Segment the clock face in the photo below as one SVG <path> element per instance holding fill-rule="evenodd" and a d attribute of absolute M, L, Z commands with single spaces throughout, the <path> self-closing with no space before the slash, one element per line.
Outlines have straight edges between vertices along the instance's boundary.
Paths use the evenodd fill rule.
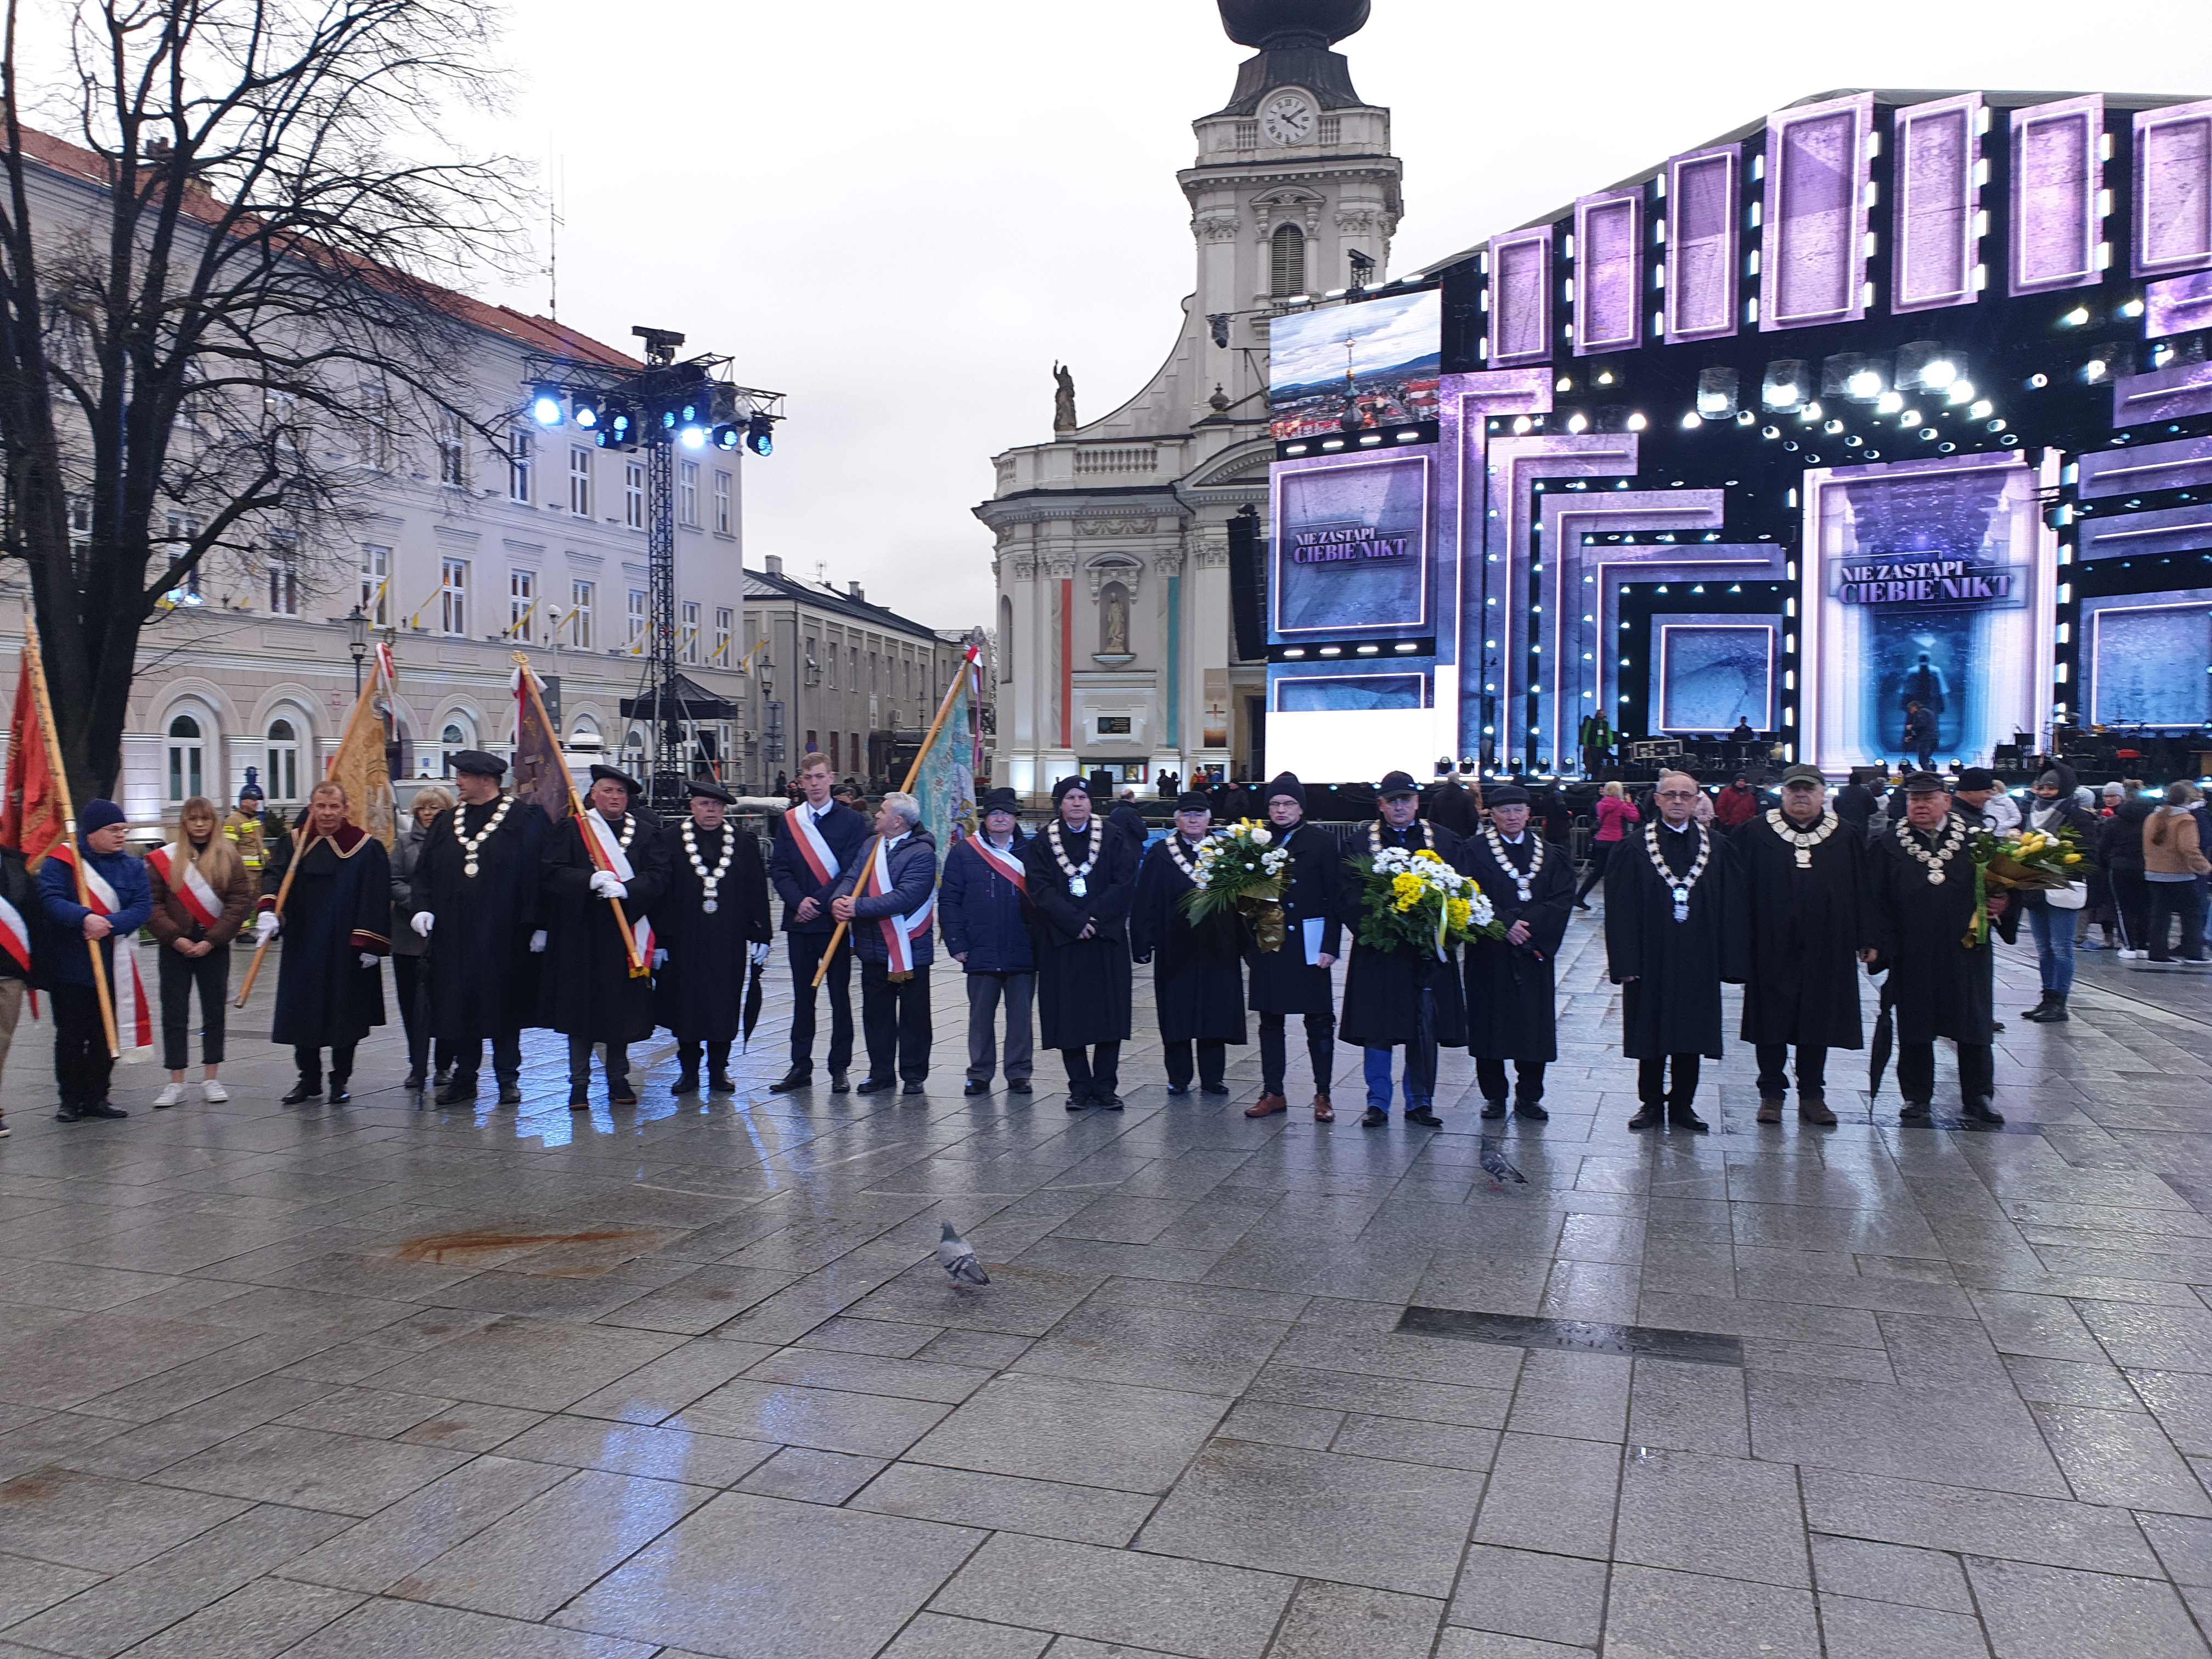
<path fill-rule="evenodd" d="M 1261 114 L 1264 131 L 1270 141 L 1281 146 L 1306 143 L 1316 131 L 1316 113 L 1313 106 L 1302 97 L 1291 93 L 1276 96 L 1264 106 Z"/>

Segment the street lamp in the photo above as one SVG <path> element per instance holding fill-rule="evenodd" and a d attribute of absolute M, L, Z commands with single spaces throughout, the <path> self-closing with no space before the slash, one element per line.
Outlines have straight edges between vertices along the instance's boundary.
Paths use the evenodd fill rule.
<path fill-rule="evenodd" d="M 355 603 L 347 618 L 349 647 L 354 666 L 356 696 L 358 700 L 362 689 L 364 660 L 367 653 L 369 620 L 359 604 Z"/>

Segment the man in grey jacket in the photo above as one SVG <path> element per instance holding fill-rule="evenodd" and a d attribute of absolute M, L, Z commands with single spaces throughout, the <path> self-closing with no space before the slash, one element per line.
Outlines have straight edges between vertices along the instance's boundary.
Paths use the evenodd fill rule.
<path fill-rule="evenodd" d="M 934 839 L 921 826 L 921 805 L 913 795 L 896 791 L 884 796 L 877 813 L 875 838 L 832 890 L 831 915 L 849 925 L 861 967 L 863 1030 L 870 1074 L 854 1091 L 864 1095 L 887 1090 L 902 1080 L 905 1095 L 923 1094 L 932 1041 L 927 969 L 932 960 L 937 862 Z"/>

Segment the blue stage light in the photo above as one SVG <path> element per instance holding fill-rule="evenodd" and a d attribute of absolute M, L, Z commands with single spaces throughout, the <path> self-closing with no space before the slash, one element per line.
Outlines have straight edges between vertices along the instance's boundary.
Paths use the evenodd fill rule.
<path fill-rule="evenodd" d="M 532 418 L 542 426 L 551 428 L 563 424 L 564 414 L 560 390 L 555 386 L 540 386 L 533 389 L 530 407 Z"/>

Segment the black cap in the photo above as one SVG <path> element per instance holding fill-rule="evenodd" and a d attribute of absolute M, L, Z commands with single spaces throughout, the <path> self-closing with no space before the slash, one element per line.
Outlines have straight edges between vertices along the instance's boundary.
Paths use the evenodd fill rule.
<path fill-rule="evenodd" d="M 1410 775 L 1401 770 L 1393 770 L 1384 776 L 1377 788 L 1377 800 L 1385 800 L 1400 796 L 1416 796 L 1419 793 L 1419 787 Z"/>
<path fill-rule="evenodd" d="M 1957 787 L 1961 790 L 1993 790 L 1999 787 L 1997 779 L 1993 772 L 1987 768 L 1972 767 L 1964 769 L 1959 775 Z"/>
<path fill-rule="evenodd" d="M 1916 772 L 1907 775 L 1903 781 L 1902 787 L 1908 795 L 1948 793 L 1950 786 L 1941 775 L 1930 772 Z"/>
<path fill-rule="evenodd" d="M 1080 775 L 1063 777 L 1054 785 L 1053 798 L 1055 806 L 1059 805 L 1068 793 L 1073 791 L 1080 791 L 1090 797 L 1093 794 L 1091 784 Z"/>
<path fill-rule="evenodd" d="M 726 805 L 734 804 L 734 798 L 729 790 L 719 782 L 704 780 L 695 780 L 688 782 L 686 786 L 688 794 L 693 798 L 704 798 L 717 800 Z"/>
<path fill-rule="evenodd" d="M 1805 782 L 1826 788 L 1827 781 L 1825 775 L 1817 767 L 1801 763 L 1792 765 L 1783 774 L 1780 782 L 1785 787 L 1795 782 Z"/>
<path fill-rule="evenodd" d="M 1003 812 L 1019 817 L 1018 797 L 1010 787 L 993 789 L 987 793 L 979 805 L 979 812 L 985 817 L 993 812 Z"/>
<path fill-rule="evenodd" d="M 454 755 L 452 761 L 452 769 L 456 775 L 475 775 L 502 778 L 507 770 L 507 763 L 483 751 L 467 749 Z"/>
<path fill-rule="evenodd" d="M 641 786 L 631 776 L 616 768 L 595 763 L 590 769 L 590 777 L 593 784 L 602 781 L 611 781 L 619 783 L 633 796 L 641 793 Z"/>
<path fill-rule="evenodd" d="M 1295 774 L 1285 772 L 1279 775 L 1265 787 L 1262 796 L 1263 807 L 1277 797 L 1286 797 L 1295 801 L 1303 811 L 1306 805 L 1306 797 L 1304 786 Z"/>
<path fill-rule="evenodd" d="M 1212 799 L 1206 792 L 1195 790 L 1184 790 L 1176 796 L 1175 809 L 1176 812 L 1197 811 L 1212 811 Z"/>
<path fill-rule="evenodd" d="M 1526 787 L 1511 781 L 1484 786 L 1482 793 L 1484 805 L 1492 807 L 1510 805 L 1530 805 L 1532 799 L 1530 793 Z"/>

